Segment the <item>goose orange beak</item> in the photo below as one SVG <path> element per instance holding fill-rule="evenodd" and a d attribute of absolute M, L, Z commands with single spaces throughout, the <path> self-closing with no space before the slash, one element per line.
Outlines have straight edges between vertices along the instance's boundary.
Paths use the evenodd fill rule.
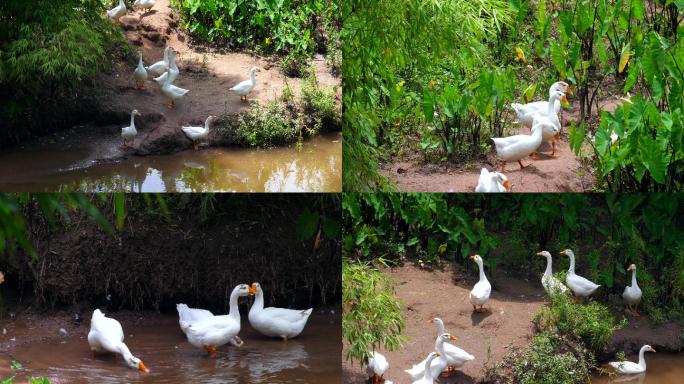
<path fill-rule="evenodd" d="M 470 258 L 468 259 L 475 260 L 475 255 L 472 255 L 468 257 Z"/>
<path fill-rule="evenodd" d="M 138 365 L 138 366 L 139 371 L 146 372 L 144 373 L 149 373 L 149 369 L 146 367 L 142 361 L 140 361 Z"/>
<path fill-rule="evenodd" d="M 506 190 L 506 191 L 510 192 L 510 184 L 509 180 L 505 180 L 503 184 L 503 185 Z"/>
<path fill-rule="evenodd" d="M 542 253 L 541 251 L 536 254 L 539 256 L 543 256 L 543 251 Z"/>
<path fill-rule="evenodd" d="M 250 284 L 249 290 L 249 294 L 253 296 L 254 295 L 256 295 L 257 291 L 256 285 L 252 284 L 251 286 Z"/>
<path fill-rule="evenodd" d="M 452 335 L 448 338 L 452 341 L 456 341 L 457 339 L 457 337 Z"/>
<path fill-rule="evenodd" d="M 572 88 L 568 85 L 566 88 L 566 93 L 571 94 L 569 95 L 574 95 L 574 94 L 571 89 Z"/>

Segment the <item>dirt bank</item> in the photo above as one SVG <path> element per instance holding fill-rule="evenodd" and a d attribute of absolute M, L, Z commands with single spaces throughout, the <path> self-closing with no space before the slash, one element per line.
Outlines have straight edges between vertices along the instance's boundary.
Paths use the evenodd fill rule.
<path fill-rule="evenodd" d="M 277 57 L 260 57 L 252 54 L 228 52 L 191 45 L 189 37 L 180 28 L 179 15 L 169 6 L 169 0 L 158 0 L 152 11 L 143 14 L 130 12 L 121 19 L 125 36 L 135 49 L 142 52 L 145 66 L 162 59 L 164 46 L 171 46 L 178 52 L 177 59 L 180 75 L 174 84 L 191 91 L 178 101 L 175 109 L 167 109 L 167 101 L 156 83 L 149 76 L 143 91 L 135 89 L 132 74 L 138 60 L 137 54 L 134 61 L 116 63 L 112 71 L 100 74 L 96 80 L 96 101 L 100 108 L 98 123 L 104 125 L 117 132 L 129 122 L 131 109 L 138 109 L 142 114 L 138 128 L 139 132 L 133 143 L 133 148 L 109 155 L 109 159 L 129 154 L 141 155 L 170 153 L 193 147 L 181 130 L 182 125 L 202 125 L 207 116 L 241 112 L 251 107 L 250 103 L 243 102 L 228 89 L 234 85 L 248 78 L 248 70 L 255 65 L 260 68 L 255 89 L 249 98 L 264 103 L 281 96 L 286 82 L 298 93 L 302 79 L 285 78 L 280 71 Z M 340 86 L 340 80 L 331 75 L 330 69 L 322 56 L 316 56 L 314 62 L 320 86 Z M 217 137 L 215 129 L 209 137 L 209 145 L 226 145 L 225 139 Z"/>
<path fill-rule="evenodd" d="M 533 334 L 532 317 L 542 304 L 543 290 L 540 285 L 508 276 L 503 269 L 499 269 L 495 276 L 488 276 L 493 287 L 491 298 L 486 305 L 487 313 L 473 313 L 468 297 L 470 291 L 477 280 L 477 270 L 465 269 L 460 266 L 448 267 L 443 271 L 427 271 L 409 265 L 399 268 L 395 268 L 387 271 L 396 283 L 396 295 L 406 306 L 406 328 L 404 334 L 407 338 L 402 350 L 395 352 L 380 351 L 388 358 L 390 368 L 384 377 L 398 384 L 410 383 L 410 377 L 403 371 L 424 358 L 435 347 L 436 327 L 425 322 L 431 318 L 439 317 L 444 321 L 447 331 L 458 337 L 456 344 L 476 357 L 446 382 L 451 383 L 475 383 L 481 378 L 484 364 L 499 362 L 507 352 L 510 345 L 525 346 Z M 356 363 L 353 367 L 349 362 L 343 362 L 344 383 L 361 383 L 364 379 L 364 372 Z"/>

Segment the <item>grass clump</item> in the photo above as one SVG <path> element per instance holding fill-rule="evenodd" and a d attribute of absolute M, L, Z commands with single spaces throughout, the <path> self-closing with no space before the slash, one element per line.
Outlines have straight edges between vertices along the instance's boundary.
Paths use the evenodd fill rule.
<path fill-rule="evenodd" d="M 401 335 L 405 325 L 402 304 L 394 297 L 394 287 L 392 279 L 368 263 L 352 261 L 344 257 L 342 271 L 343 312 L 342 325 L 343 338 L 348 345 L 345 355 L 346 359 L 363 363 L 367 360 L 371 352 L 382 344 L 387 351 L 394 351 L 401 347 L 403 339 Z"/>
<path fill-rule="evenodd" d="M 585 382 L 589 374 L 589 369 L 594 363 L 589 354 L 580 348 L 580 351 L 567 350 L 563 351 L 561 347 L 561 340 L 555 335 L 541 334 L 534 337 L 531 346 L 516 361 L 513 367 L 513 372 L 517 383 L 526 384 L 551 384 L 564 383 L 569 384 Z"/>
<path fill-rule="evenodd" d="M 625 325 L 624 321 L 618 324 L 610 313 L 607 307 L 595 301 L 590 301 L 585 304 L 572 304 L 570 296 L 562 294 L 551 295 L 551 305 L 543 308 L 535 315 L 534 322 L 539 330 L 557 332 L 572 338 L 580 342 L 593 352 L 600 352 L 605 349 L 614 331 L 620 329 Z"/>
<path fill-rule="evenodd" d="M 294 127 L 287 118 L 284 104 L 275 101 L 263 106 L 257 103 L 254 108 L 245 113 L 240 116 L 238 130 L 238 143 L 250 146 L 264 146 L 269 147 L 289 143 L 296 138 L 296 133 Z"/>
<path fill-rule="evenodd" d="M 320 87 L 314 69 L 312 68 L 302 85 L 301 91 L 300 104 L 305 114 L 311 116 L 314 121 L 314 125 L 318 126 L 318 131 L 326 127 L 335 126 L 335 123 L 340 119 L 338 106 L 335 100 L 336 88 L 324 88 Z"/>

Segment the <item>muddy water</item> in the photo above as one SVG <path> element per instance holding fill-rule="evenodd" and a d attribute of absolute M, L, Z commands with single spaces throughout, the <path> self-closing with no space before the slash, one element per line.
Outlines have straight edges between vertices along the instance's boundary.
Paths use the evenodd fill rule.
<path fill-rule="evenodd" d="M 126 342 L 134 355 L 142 359 L 150 370 L 147 374 L 128 368 L 120 356 L 110 355 L 92 356 L 87 341 L 88 325 L 79 327 L 80 333 L 65 338 L 10 348 L 9 355 L 0 353 L 0 379 L 12 375 L 22 380 L 27 376 L 47 376 L 52 383 L 209 383 L 337 383 L 341 381 L 340 360 L 341 351 L 339 319 L 327 315 L 313 314 L 301 336 L 285 344 L 281 340 L 264 338 L 252 330 L 244 317 L 240 335 L 245 343 L 242 347 L 222 346 L 219 350 L 216 358 L 208 358 L 205 351 L 194 348 L 187 342 L 178 325 L 177 317 L 167 316 L 139 320 L 136 325 L 123 323 Z M 23 364 L 24 369 L 10 372 L 7 368 L 13 358 Z"/>
<path fill-rule="evenodd" d="M 648 353 L 646 354 L 647 372 L 640 375 L 621 375 L 611 379 L 606 375 L 599 375 L 597 374 L 592 377 L 592 384 L 599 384 L 618 383 L 623 382 L 628 383 L 659 384 L 677 384 L 684 383 L 684 354 Z M 628 360 L 636 362 L 639 356 L 629 356 Z"/>
<path fill-rule="evenodd" d="M 196 151 L 190 150 L 163 156 L 131 156 L 117 160 L 107 160 L 121 157 L 120 139 L 111 135 L 104 137 L 95 133 L 82 136 L 71 131 L 52 136 L 23 148 L 0 152 L 0 191 L 91 191 L 98 192 L 115 191 L 138 192 L 196 192 L 219 191 L 252 192 L 282 192 L 286 191 L 333 192 L 341 191 L 342 146 L 340 133 L 323 134 L 304 142 L 301 150 L 294 146 L 266 150 L 213 148 Z"/>

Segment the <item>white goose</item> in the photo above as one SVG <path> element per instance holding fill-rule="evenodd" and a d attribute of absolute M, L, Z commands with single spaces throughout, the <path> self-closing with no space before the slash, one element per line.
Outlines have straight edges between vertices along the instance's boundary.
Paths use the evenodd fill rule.
<path fill-rule="evenodd" d="M 313 309 L 312 307 L 306 310 L 296 310 L 281 308 L 270 307 L 264 308 L 264 303 L 263 292 L 259 283 L 254 282 L 249 288 L 250 295 L 255 295 L 255 300 L 249 312 L 248 317 L 251 326 L 259 332 L 268 337 L 280 337 L 286 342 L 290 339 L 299 335 L 303 330 Z"/>
<path fill-rule="evenodd" d="M 140 90 L 144 89 L 144 84 L 148 77 L 147 71 L 143 64 L 142 53 L 141 51 L 139 58 L 139 62 L 134 72 L 134 80 L 135 78 L 136 89 Z"/>
<path fill-rule="evenodd" d="M 171 78 L 172 77 L 168 76 L 165 81 L 161 89 L 162 93 L 169 99 L 168 108 L 173 109 L 175 105 L 175 100 L 180 98 L 187 94 L 189 90 L 178 87 L 170 83 Z"/>
<path fill-rule="evenodd" d="M 447 371 L 451 371 L 455 368 L 458 368 L 462 366 L 467 362 L 475 359 L 474 356 L 446 341 L 443 345 L 443 354 L 447 362 Z M 428 321 L 431 323 L 435 323 L 437 327 L 437 333 L 438 337 L 446 332 L 443 321 L 439 318 L 434 318 Z"/>
<path fill-rule="evenodd" d="M 389 364 L 384 356 L 377 351 L 373 351 L 369 359 L 366 367 L 366 371 L 370 379 L 370 382 L 375 384 L 380 383 L 387 383 L 383 376 L 385 372 L 389 369 Z"/>
<path fill-rule="evenodd" d="M 480 255 L 473 255 L 469 257 L 478 265 L 479 271 L 479 281 L 475 285 L 471 291 L 469 297 L 472 304 L 475 312 L 483 312 L 485 311 L 483 307 L 489 298 L 491 291 L 491 285 L 487 279 L 485 275 L 483 264 L 483 260 Z M 478 310 L 477 306 L 481 307 Z"/>
<path fill-rule="evenodd" d="M 156 3 L 156 0 L 135 0 L 132 7 L 137 10 L 145 10 L 149 11 Z"/>
<path fill-rule="evenodd" d="M 556 141 L 559 140 L 561 125 L 557 115 L 553 111 L 553 102 L 561 99 L 566 100 L 565 94 L 559 91 L 557 91 L 550 96 L 549 105 L 549 110 L 547 114 L 543 115 L 536 113 L 535 114 L 536 119 L 535 124 L 540 124 L 542 128 L 542 142 L 551 142 L 553 148 L 551 155 L 553 158 L 557 157 L 556 152 Z M 532 159 L 536 159 L 536 150 L 532 155 Z"/>
<path fill-rule="evenodd" d="M 169 66 L 169 52 L 172 48 L 167 46 L 163 52 L 163 60 L 157 62 L 145 68 L 151 76 L 158 76 L 162 74 L 168 70 Z"/>
<path fill-rule="evenodd" d="M 618 373 L 623 374 L 636 374 L 641 373 L 646 371 L 646 362 L 644 356 L 645 351 L 652 352 L 656 352 L 654 348 L 649 345 L 644 345 L 640 350 L 639 355 L 639 359 L 638 364 L 630 361 L 612 362 L 607 363 L 614 368 Z"/>
<path fill-rule="evenodd" d="M 642 296 L 642 292 L 637 283 L 636 272 L 636 264 L 632 264 L 628 267 L 627 271 L 632 271 L 631 286 L 626 286 L 622 296 L 626 306 L 624 311 L 636 316 L 640 316 L 636 308 L 640 302 Z"/>
<path fill-rule="evenodd" d="M 216 116 L 208 116 L 205 122 L 205 126 L 203 127 L 183 126 L 182 129 L 185 134 L 189 139 L 193 141 L 194 149 L 197 150 L 198 146 L 197 141 L 199 141 L 207 138 L 209 133 L 210 124 L 216 119 Z"/>
<path fill-rule="evenodd" d="M 124 335 L 121 324 L 115 319 L 106 317 L 99 309 L 95 309 L 92 315 L 90 329 L 87 339 L 93 354 L 104 352 L 119 354 L 122 356 L 129 367 L 145 372 L 149 372 L 142 361 L 138 358 L 132 355 L 129 349 L 124 342 Z"/>
<path fill-rule="evenodd" d="M 444 347 L 446 343 L 451 340 L 456 340 L 456 337 L 446 333 L 444 333 L 437 336 L 435 343 L 435 349 L 439 354 L 439 358 L 433 360 L 429 366 L 425 364 L 428 357 L 415 365 L 410 369 L 404 371 L 409 374 L 409 375 L 413 381 L 418 380 L 423 377 L 427 366 L 435 378 L 447 368 L 447 360 L 444 355 Z"/>
<path fill-rule="evenodd" d="M 535 112 L 544 115 L 548 114 L 551 110 L 550 110 L 548 101 L 538 101 L 525 104 L 511 103 L 511 107 L 516 113 L 519 122 L 524 125 L 531 128 L 533 124 L 533 119 Z M 549 99 L 556 91 L 572 94 L 572 90 L 568 84 L 562 81 L 560 81 L 551 85 L 549 89 Z M 557 115 L 561 106 L 560 99 L 553 102 L 553 114 Z"/>
<path fill-rule="evenodd" d="M 126 6 L 123 0 L 119 0 L 119 5 L 107 11 L 107 15 L 109 19 L 117 23 L 119 23 L 122 16 L 126 14 L 127 10 Z"/>
<path fill-rule="evenodd" d="M 180 327 L 183 332 L 187 337 L 187 331 L 189 326 L 200 321 L 210 318 L 213 318 L 215 315 L 211 311 L 204 309 L 194 308 L 190 308 L 185 304 L 181 303 L 177 305 L 177 311 L 179 315 L 179 323 Z M 241 347 L 244 343 L 238 336 L 237 336 L 230 340 L 231 344 L 237 347 Z"/>
<path fill-rule="evenodd" d="M 138 134 L 134 122 L 135 116 L 141 116 L 141 115 L 136 108 L 131 113 L 131 118 L 130 125 L 126 127 L 121 128 L 121 134 L 123 141 L 122 147 L 130 146 L 126 142 L 134 137 Z"/>
<path fill-rule="evenodd" d="M 250 75 L 250 79 L 241 82 L 229 89 L 241 97 L 241 100 L 247 101 L 247 96 L 254 88 L 256 84 L 256 72 L 260 70 L 258 67 L 254 67 L 249 70 Z"/>
<path fill-rule="evenodd" d="M 176 51 L 170 48 L 168 56 L 169 66 L 167 71 L 162 74 L 158 77 L 153 79 L 161 86 L 165 83 L 166 79 L 170 76 L 169 82 L 174 82 L 179 75 L 179 69 L 176 63 Z"/>
<path fill-rule="evenodd" d="M 430 369 L 434 359 L 439 357 L 441 353 L 435 352 L 431 352 L 426 359 L 423 370 L 424 370 L 423 377 L 413 381 L 412 384 L 434 384 L 434 380 L 440 373 L 439 371 L 435 372 Z"/>
<path fill-rule="evenodd" d="M 505 172 L 505 168 L 506 162 L 517 161 L 522 169 L 526 167 L 520 161 L 525 157 L 533 153 L 538 148 L 542 141 L 543 130 L 541 125 L 536 122 L 533 126 L 531 135 L 515 135 L 503 138 L 491 138 L 494 142 L 497 154 L 502 160 L 501 173 Z"/>
<path fill-rule="evenodd" d="M 234 288 L 230 296 L 230 309 L 228 315 L 222 315 L 210 317 L 200 320 L 187 326 L 186 332 L 187 338 L 190 344 L 196 347 L 205 349 L 211 357 L 215 357 L 217 348 L 235 339 L 240 330 L 240 317 L 238 305 L 238 297 L 249 295 L 249 286 L 246 284 L 240 284 Z"/>
<path fill-rule="evenodd" d="M 546 269 L 541 279 L 542 285 L 549 296 L 553 293 L 560 293 L 564 294 L 568 292 L 568 288 L 559 280 L 553 276 L 552 267 L 552 258 L 551 254 L 547 251 L 540 251 L 537 255 L 541 256 L 546 257 L 547 262 Z"/>
<path fill-rule="evenodd" d="M 497 172 L 489 172 L 486 168 L 482 168 L 478 183 L 476 187 L 475 192 L 483 192 L 487 193 L 498 192 L 510 192 L 510 183 L 508 179 L 504 174 Z"/>
<path fill-rule="evenodd" d="M 575 259 L 573 251 L 569 249 L 566 249 L 559 254 L 568 256 L 570 259 L 570 264 L 566 281 L 567 286 L 574 292 L 576 297 L 572 302 L 576 302 L 576 299 L 590 296 L 594 291 L 600 287 L 600 286 L 581 276 L 575 274 Z"/>

